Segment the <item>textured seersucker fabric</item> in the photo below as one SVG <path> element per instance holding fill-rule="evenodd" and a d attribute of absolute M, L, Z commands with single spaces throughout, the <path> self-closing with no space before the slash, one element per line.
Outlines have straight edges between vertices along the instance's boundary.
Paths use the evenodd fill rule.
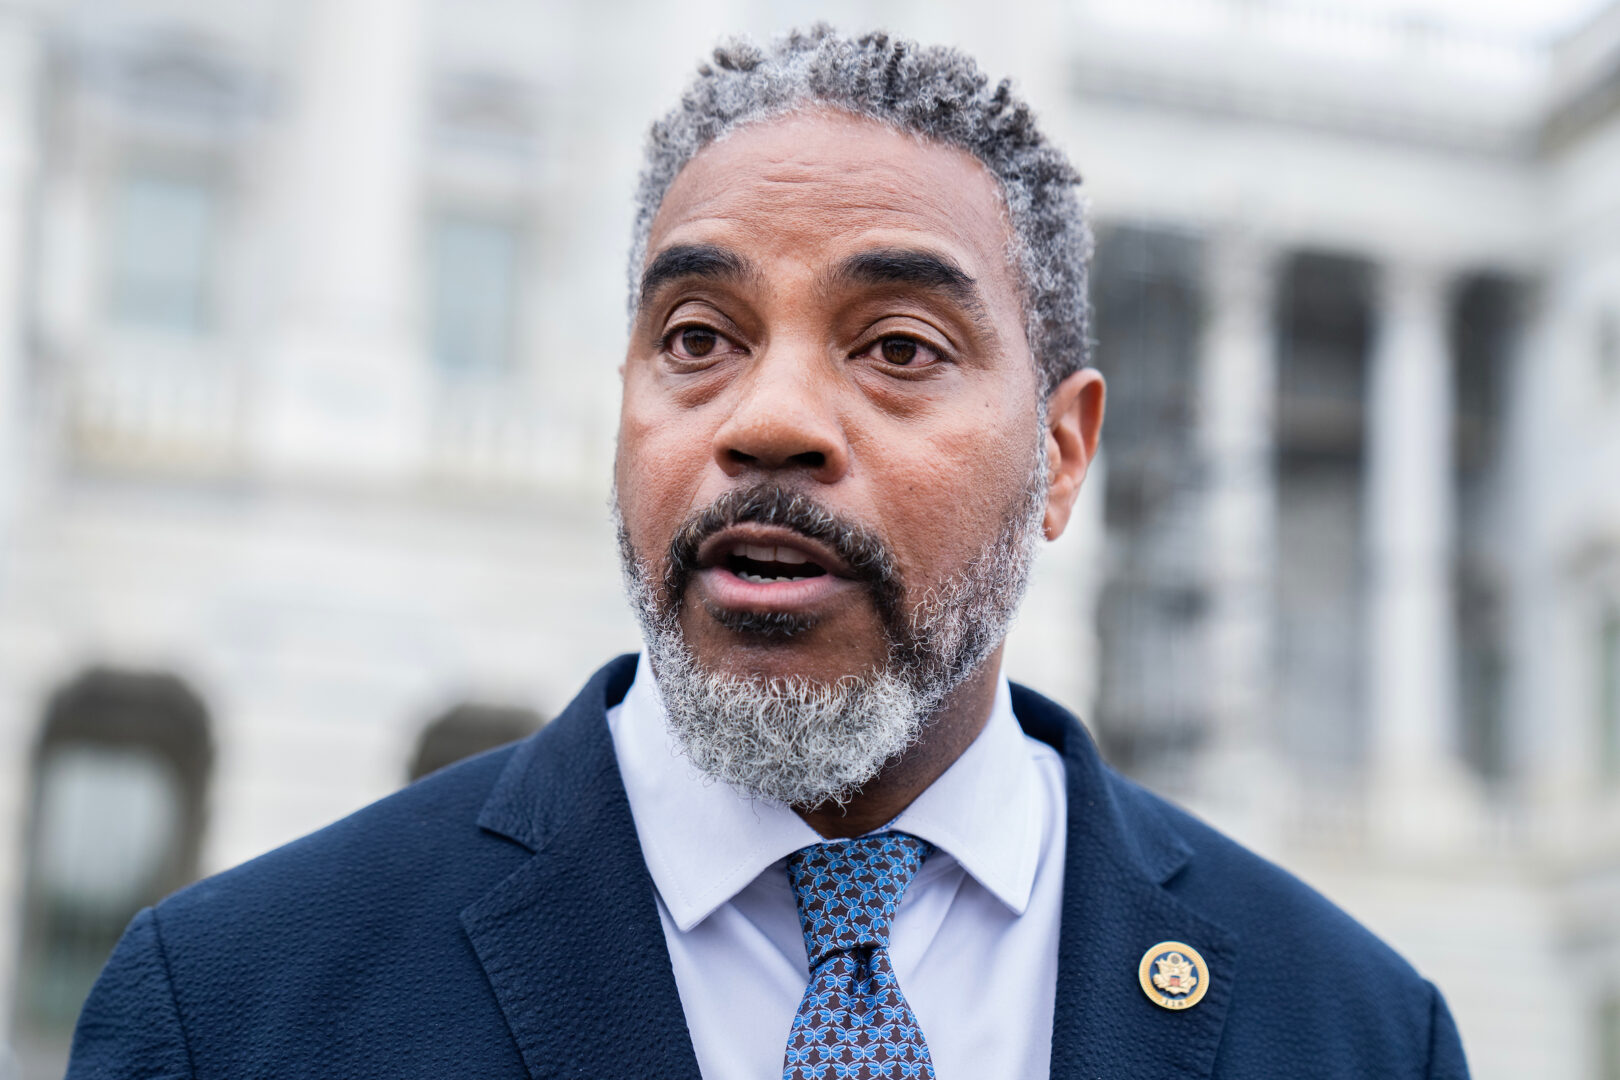
<path fill-rule="evenodd" d="M 905 890 L 932 849 L 928 843 L 905 833 L 888 832 L 851 840 L 813 845 L 791 855 L 786 866 L 802 924 L 811 977 L 791 1029 L 784 1057 L 784 1080 L 814 1080 L 831 1075 L 857 1080 L 934 1080 L 934 1069 L 922 1031 L 900 988 L 888 952 L 891 922 Z"/>

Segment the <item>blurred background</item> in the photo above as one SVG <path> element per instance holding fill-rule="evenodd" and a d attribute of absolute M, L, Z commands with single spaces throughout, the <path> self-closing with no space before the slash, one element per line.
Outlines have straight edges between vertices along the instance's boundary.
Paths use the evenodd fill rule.
<path fill-rule="evenodd" d="M 170 890 L 310 831 L 457 757 L 528 733 L 556 712 L 597 664 L 638 642 L 620 592 L 606 505 L 624 327 L 624 259 L 642 133 L 722 33 L 768 34 L 816 19 L 962 45 L 1018 83 L 1085 174 L 1099 235 L 1094 285 L 1100 365 L 1111 382 L 1104 451 L 1075 527 L 1047 552 L 1009 650 L 1009 671 L 1080 711 L 1114 762 L 1292 868 L 1389 939 L 1447 992 L 1479 1076 L 1620 1080 L 1620 9 L 1597 0 L 1130 0 L 598 3 L 522 0 L 4 0 L 0 19 L 0 1078 L 58 1077 L 79 1003 L 128 917 Z M 1332 995 L 1332 972 L 1300 971 L 1300 993 Z"/>

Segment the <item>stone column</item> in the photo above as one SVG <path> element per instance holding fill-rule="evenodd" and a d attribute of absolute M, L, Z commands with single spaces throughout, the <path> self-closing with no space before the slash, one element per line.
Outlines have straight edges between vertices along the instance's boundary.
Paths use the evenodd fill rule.
<path fill-rule="evenodd" d="M 1200 790 L 1223 825 L 1264 848 L 1277 820 L 1279 774 L 1271 759 L 1276 503 L 1275 436 L 1276 367 L 1275 280 L 1278 267 L 1274 248 L 1241 230 L 1226 230 L 1211 237 L 1206 264 L 1206 314 L 1198 368 L 1199 442 L 1205 472 L 1204 522 L 1208 600 L 1206 631 L 1207 697 L 1213 727 Z"/>
<path fill-rule="evenodd" d="M 303 7 L 306 18 L 285 127 L 276 148 L 276 259 L 280 309 L 270 313 L 272 337 L 253 392 L 253 454 L 261 468 L 275 474 L 390 479 L 412 470 L 421 452 L 427 391 L 418 311 L 419 243 L 425 18 L 424 0 L 325 0 Z"/>
<path fill-rule="evenodd" d="M 1580 271 L 1552 271 L 1534 286 L 1527 307 L 1524 342 L 1512 366 L 1504 457 L 1509 469 L 1507 526 L 1513 558 L 1508 562 L 1510 653 L 1508 706 L 1505 711 L 1515 792 L 1528 812 L 1536 850 L 1553 858 L 1578 859 L 1592 832 L 1593 695 L 1599 687 L 1593 667 L 1592 605 L 1578 594 L 1592 579 L 1570 574 L 1567 512 L 1560 509 L 1574 486 L 1565 476 L 1576 453 L 1576 437 L 1568 421 L 1572 397 L 1588 384 L 1579 368 L 1589 362 L 1592 330 L 1590 300 L 1578 287 Z"/>
<path fill-rule="evenodd" d="M 38 93 L 43 70 L 40 28 L 26 10 L 0 9 L 0 606 L 5 604 L 11 584 L 13 522 L 28 463 L 28 418 L 24 403 L 24 329 L 29 296 L 26 240 L 33 212 L 32 198 L 39 158 Z M 0 820 L 9 824 L 0 837 L 0 903 L 13 916 L 0 922 L 0 970 L 8 974 L 0 983 L 0 1016 L 11 1016 L 21 925 L 24 853 L 21 849 L 23 830 L 15 827 L 27 814 L 29 750 L 37 725 L 36 702 L 14 670 L 0 660 Z M 0 1074 L 7 1065 L 6 1035 L 0 1031 Z"/>
<path fill-rule="evenodd" d="M 1365 484 L 1366 500 L 1369 820 L 1376 840 L 1393 850 L 1432 851 L 1457 842 L 1469 823 L 1456 731 L 1454 613 L 1451 581 L 1453 504 L 1452 361 L 1448 331 L 1449 278 L 1440 268 L 1399 262 L 1384 269 L 1377 284 L 1367 403 Z"/>

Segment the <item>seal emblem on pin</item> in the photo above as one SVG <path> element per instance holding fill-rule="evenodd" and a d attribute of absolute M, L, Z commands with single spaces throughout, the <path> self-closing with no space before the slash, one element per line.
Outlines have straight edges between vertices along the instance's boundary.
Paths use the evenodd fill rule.
<path fill-rule="evenodd" d="M 1198 951 L 1185 943 L 1174 941 L 1164 941 L 1154 945 L 1145 952 L 1139 966 L 1139 981 L 1146 996 L 1157 1005 L 1170 1010 L 1180 1010 L 1192 1007 L 1202 1000 L 1208 988 L 1209 970 L 1207 963 Z"/>

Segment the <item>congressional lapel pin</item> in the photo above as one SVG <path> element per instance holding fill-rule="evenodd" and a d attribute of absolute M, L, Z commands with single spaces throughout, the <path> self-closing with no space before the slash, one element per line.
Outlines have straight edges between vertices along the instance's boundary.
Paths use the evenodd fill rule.
<path fill-rule="evenodd" d="M 1148 999 L 1165 1009 L 1178 1010 L 1190 1008 L 1202 1000 L 1208 988 L 1209 968 L 1201 954 L 1190 946 L 1176 941 L 1163 941 L 1149 948 L 1143 956 L 1139 966 L 1139 982 Z"/>

